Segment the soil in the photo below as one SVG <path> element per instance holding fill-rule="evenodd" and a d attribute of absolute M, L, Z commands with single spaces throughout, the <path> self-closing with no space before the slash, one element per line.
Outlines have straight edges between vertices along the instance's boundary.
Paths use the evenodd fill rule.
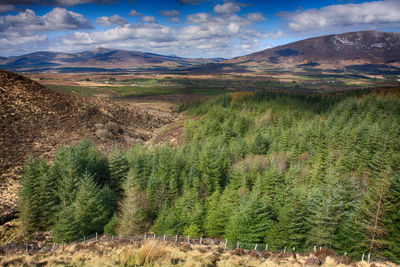
<path fill-rule="evenodd" d="M 145 142 L 152 138 L 156 129 L 173 122 L 177 116 L 169 112 L 137 105 L 132 105 L 105 100 L 91 98 L 77 97 L 47 88 L 29 79 L 11 72 L 0 70 L 0 199 L 0 225 L 15 217 L 18 186 L 18 182 L 22 174 L 23 166 L 28 156 L 44 156 L 50 160 L 61 146 L 72 145 L 86 138 L 96 145 L 100 150 L 105 151 L 110 150 L 116 141 L 123 147 Z M 100 132 L 107 132 L 107 135 L 101 135 Z M 102 131 L 97 131 L 100 124 Z"/>

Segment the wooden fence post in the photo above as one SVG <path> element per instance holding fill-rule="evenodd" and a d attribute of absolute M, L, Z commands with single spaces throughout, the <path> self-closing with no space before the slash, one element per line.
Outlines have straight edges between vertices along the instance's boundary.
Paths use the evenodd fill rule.
<path fill-rule="evenodd" d="M 177 243 L 178 239 L 178 233 L 175 238 L 175 243 Z"/>
<path fill-rule="evenodd" d="M 286 252 L 286 245 L 284 248 L 284 255 Z"/>
<path fill-rule="evenodd" d="M 96 237 L 96 241 L 98 241 L 98 235 L 96 231 L 95 235 Z"/>
<path fill-rule="evenodd" d="M 268 250 L 268 244 L 266 244 L 265 250 L 269 251 Z"/>
<path fill-rule="evenodd" d="M 225 249 L 227 246 L 228 238 L 227 240 L 226 238 L 225 243 Z"/>
<path fill-rule="evenodd" d="M 361 261 L 364 261 L 365 254 L 363 252 Z"/>
<path fill-rule="evenodd" d="M 239 241 L 237 241 L 237 250 L 239 247 Z"/>
<path fill-rule="evenodd" d="M 153 239 L 154 240 L 155 240 L 156 234 L 154 234 Z"/>
<path fill-rule="evenodd" d="M 314 246 L 314 253 L 316 253 L 316 246 Z"/>
<path fill-rule="evenodd" d="M 199 243 L 201 246 L 202 242 L 202 237 L 200 237 L 200 241 Z"/>
<path fill-rule="evenodd" d="M 164 243 L 166 239 L 166 235 L 164 233 L 163 238 Z"/>
<path fill-rule="evenodd" d="M 256 243 L 254 250 L 257 250 L 257 246 L 258 246 Z"/>
<path fill-rule="evenodd" d="M 190 235 L 188 233 L 187 241 L 190 245 Z"/>
<path fill-rule="evenodd" d="M 144 237 L 145 240 L 147 235 L 147 234 L 145 232 Z"/>
<path fill-rule="evenodd" d="M 368 253 L 368 263 L 370 263 L 370 253 Z"/>

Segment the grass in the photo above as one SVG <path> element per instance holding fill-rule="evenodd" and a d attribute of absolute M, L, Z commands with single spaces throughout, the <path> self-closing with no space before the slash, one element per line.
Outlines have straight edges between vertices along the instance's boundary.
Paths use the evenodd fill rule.
<path fill-rule="evenodd" d="M 297 253 L 295 256 L 291 253 L 273 253 L 265 251 L 260 252 L 225 249 L 224 246 L 208 245 L 197 245 L 182 243 L 177 244 L 151 240 L 130 242 L 129 240 L 121 240 L 115 239 L 112 241 L 88 241 L 85 243 L 79 243 L 71 245 L 65 247 L 61 246 L 52 251 L 30 255 L 27 255 L 22 252 L 0 256 L 0 266 L 119 266 L 212 266 L 285 266 L 290 267 L 299 266 L 304 266 L 312 259 L 319 261 L 323 267 L 334 266 L 353 266 L 366 267 L 370 265 L 365 262 L 352 262 L 349 258 L 337 256 L 333 251 L 327 251 L 330 253 L 310 254 L 305 254 Z M 375 267 L 388 266 L 388 263 L 374 262 Z"/>
<path fill-rule="evenodd" d="M 86 96 L 93 96 L 94 94 L 98 94 L 106 92 L 104 88 L 85 87 L 83 86 L 78 86 L 58 85 L 46 85 L 46 87 L 60 91 L 71 94 L 75 95 Z"/>

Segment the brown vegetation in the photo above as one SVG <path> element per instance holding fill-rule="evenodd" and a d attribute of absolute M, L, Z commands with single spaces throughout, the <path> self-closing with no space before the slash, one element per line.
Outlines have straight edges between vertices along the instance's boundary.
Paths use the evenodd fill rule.
<path fill-rule="evenodd" d="M 34 81 L 7 71 L 0 71 L 0 200 L 0 224 L 10 220 L 14 215 L 16 210 L 15 206 L 17 197 L 18 185 L 17 180 L 21 175 L 23 164 L 28 156 L 45 156 L 51 158 L 59 147 L 76 143 L 83 138 L 87 138 L 101 150 L 110 150 L 117 141 L 122 146 L 126 146 L 144 142 L 151 139 L 155 129 L 172 122 L 175 117 L 169 113 L 144 107 L 132 106 L 89 98 L 76 97 L 44 87 Z"/>
<path fill-rule="evenodd" d="M 246 250 L 240 249 L 231 250 L 218 245 L 196 245 L 184 243 L 165 242 L 149 240 L 135 241 L 128 239 L 116 239 L 110 240 L 93 240 L 74 244 L 67 246 L 51 247 L 45 252 L 39 252 L 27 255 L 22 246 L 19 252 L 13 250 L 11 254 L 5 249 L 0 256 L 0 266 L 7 266 L 66 266 L 180 266 L 361 266 L 371 266 L 365 262 L 352 262 L 349 258 L 337 256 L 334 252 L 325 250 L 314 254 L 276 253 L 265 251 Z M 373 262 L 374 266 L 396 266 L 395 264 L 384 262 Z"/>

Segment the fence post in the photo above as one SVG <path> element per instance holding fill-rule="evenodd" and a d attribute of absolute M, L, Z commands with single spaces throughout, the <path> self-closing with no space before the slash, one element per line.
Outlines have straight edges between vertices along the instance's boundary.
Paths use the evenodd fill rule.
<path fill-rule="evenodd" d="M 154 234 L 153 239 L 154 240 L 155 240 L 156 234 Z"/>
<path fill-rule="evenodd" d="M 29 246 L 27 241 L 26 244 L 26 254 L 29 255 Z"/>
<path fill-rule="evenodd" d="M 361 261 L 364 261 L 365 254 L 363 252 Z"/>
<path fill-rule="evenodd" d="M 266 244 L 265 250 L 269 251 L 268 250 L 268 244 Z"/>
<path fill-rule="evenodd" d="M 370 253 L 368 253 L 368 263 L 370 263 Z"/>
<path fill-rule="evenodd" d="M 166 238 L 165 233 L 163 236 L 163 240 L 165 243 Z"/>
<path fill-rule="evenodd" d="M 237 250 L 239 247 L 239 241 L 237 241 Z"/>
<path fill-rule="evenodd" d="M 347 251 L 346 253 L 345 251 L 343 256 L 346 256 L 347 255 Z"/>
<path fill-rule="evenodd" d="M 187 241 L 190 245 L 190 235 L 188 233 Z"/>
<path fill-rule="evenodd" d="M 202 242 L 202 237 L 200 237 L 200 241 L 199 243 L 201 246 Z"/>
<path fill-rule="evenodd" d="M 225 243 L 225 247 L 226 249 L 227 245 L 228 240 L 226 238 Z"/>
<path fill-rule="evenodd" d="M 96 241 L 98 241 L 98 235 L 96 231 L 95 235 L 96 237 Z"/>
<path fill-rule="evenodd" d="M 112 241 L 114 237 L 114 236 L 112 234 L 111 239 Z"/>
<path fill-rule="evenodd" d="M 178 233 L 175 238 L 175 243 L 177 243 L 178 239 Z"/>
<path fill-rule="evenodd" d="M 316 246 L 314 246 L 314 253 L 316 253 Z"/>
<path fill-rule="evenodd" d="M 145 232 L 144 237 L 145 240 L 147 235 L 147 234 Z"/>
<path fill-rule="evenodd" d="M 295 251 L 295 247 L 293 247 L 293 251 Z"/>
<path fill-rule="evenodd" d="M 256 243 L 254 250 L 257 250 L 257 246 L 258 246 Z"/>
<path fill-rule="evenodd" d="M 284 255 L 286 252 L 286 245 L 284 248 Z"/>
<path fill-rule="evenodd" d="M 320 252 L 322 249 L 321 245 L 319 248 Z"/>
<path fill-rule="evenodd" d="M 212 239 L 212 245 L 214 245 L 214 239 Z"/>

